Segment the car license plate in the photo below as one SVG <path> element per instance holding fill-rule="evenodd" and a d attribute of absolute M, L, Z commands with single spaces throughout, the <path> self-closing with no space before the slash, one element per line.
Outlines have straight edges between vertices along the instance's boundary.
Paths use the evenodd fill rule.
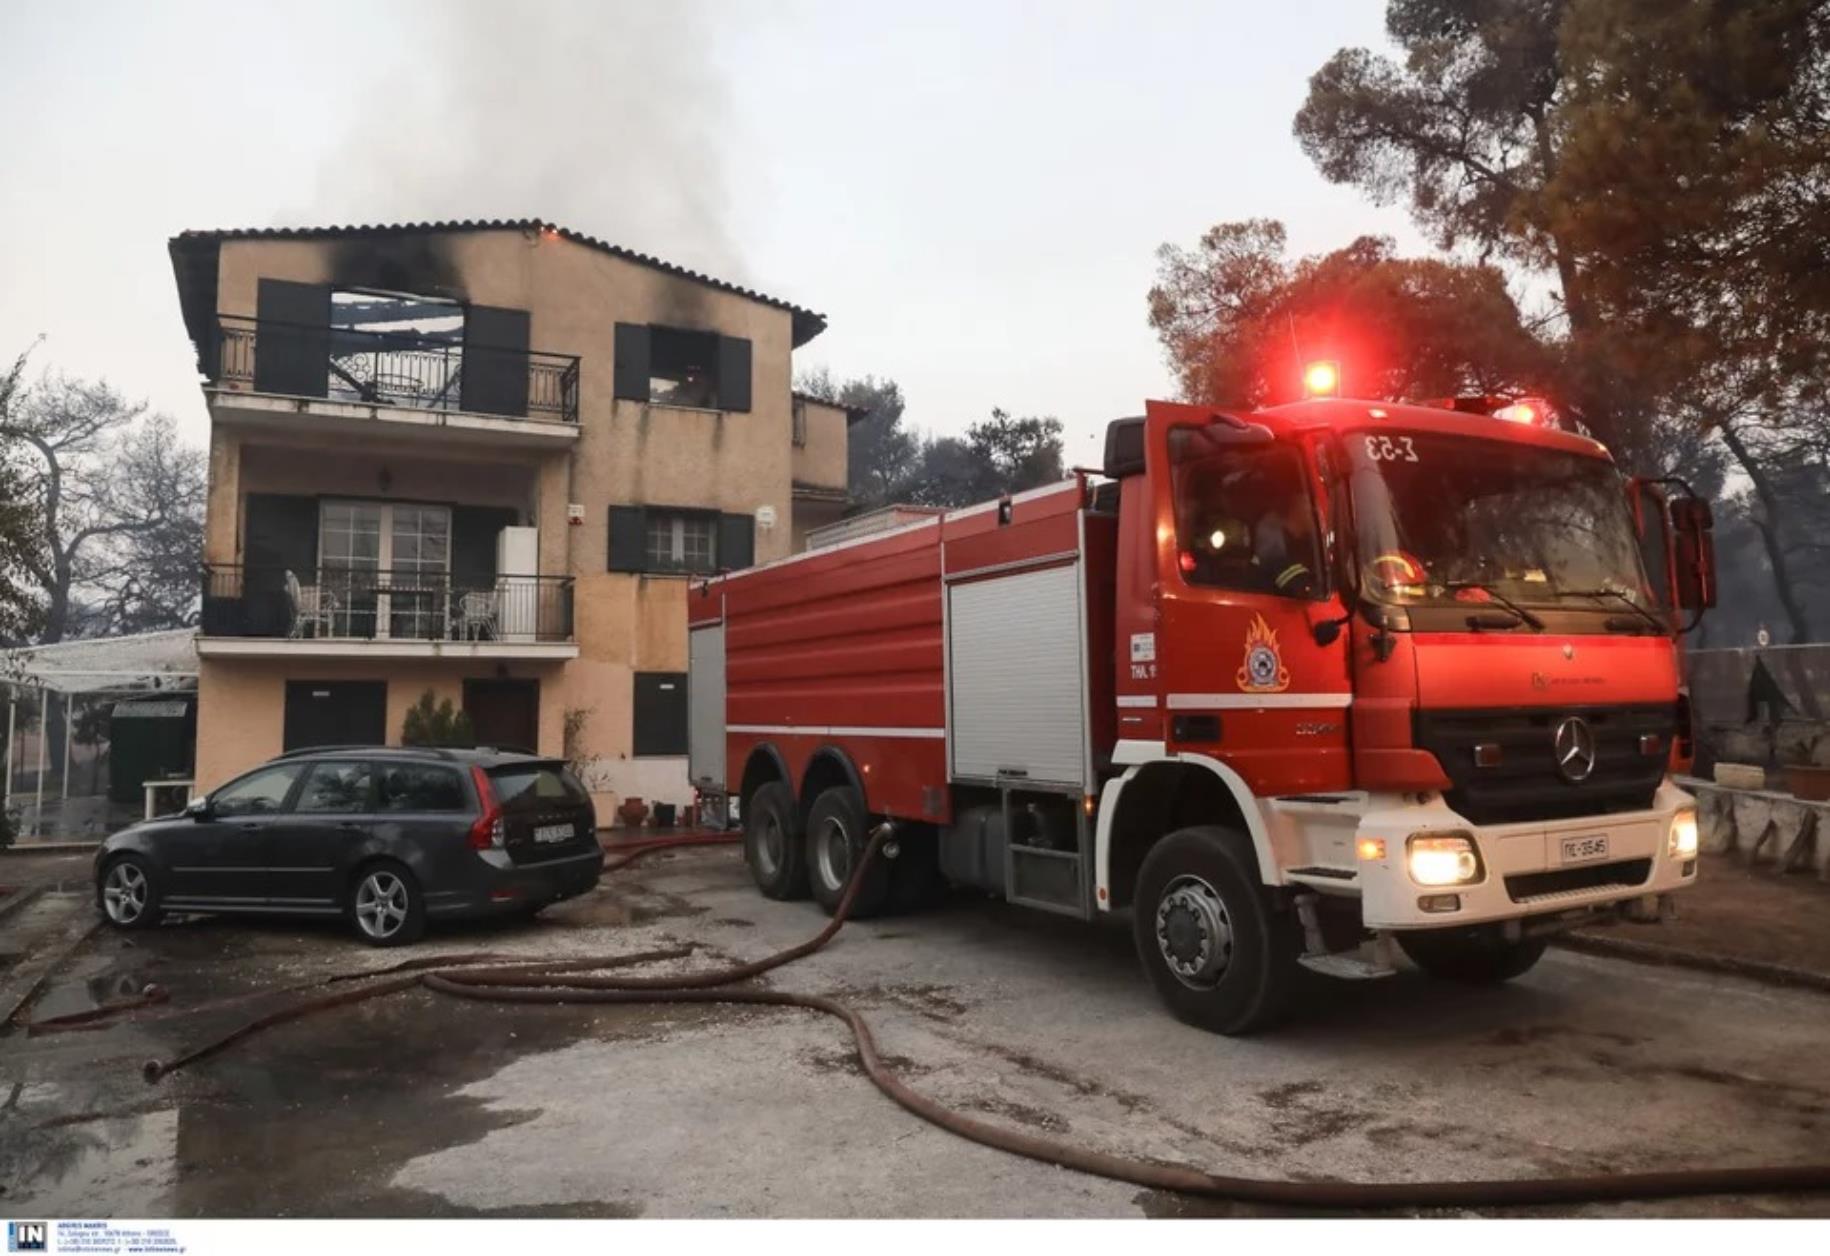
<path fill-rule="evenodd" d="M 1561 840 L 1561 855 L 1560 862 L 1565 865 L 1579 863 L 1584 863 L 1607 858 L 1609 851 L 1609 838 L 1605 835 L 1590 835 L 1565 838 Z"/>
<path fill-rule="evenodd" d="M 574 826 L 570 824 L 552 824 L 535 827 L 533 836 L 536 843 L 556 843 L 570 840 L 574 834 Z"/>

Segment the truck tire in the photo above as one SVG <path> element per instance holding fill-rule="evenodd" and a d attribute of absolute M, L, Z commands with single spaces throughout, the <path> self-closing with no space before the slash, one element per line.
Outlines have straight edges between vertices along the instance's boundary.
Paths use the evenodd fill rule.
<path fill-rule="evenodd" d="M 897 836 L 899 855 L 891 864 L 888 909 L 897 914 L 925 909 L 939 902 L 945 893 L 946 883 L 940 869 L 938 833 L 930 826 L 909 825 L 901 829 Z"/>
<path fill-rule="evenodd" d="M 869 821 L 860 792 L 849 785 L 829 787 L 815 799 L 808 818 L 805 840 L 805 864 L 813 897 L 828 914 L 835 913 L 854 868 L 868 846 Z M 889 894 L 892 862 L 879 855 L 870 867 L 854 901 L 851 914 L 856 919 L 878 914 L 884 909 Z"/>
<path fill-rule="evenodd" d="M 1297 977 L 1300 936 L 1294 916 L 1279 911 L 1261 881 L 1252 845 L 1246 835 L 1220 826 L 1196 826 L 1172 832 L 1150 849 L 1139 872 L 1133 906 L 1133 933 L 1140 958 L 1162 1001 L 1184 1022 L 1223 1035 L 1246 1035 L 1274 1024 L 1285 1012 Z"/>
<path fill-rule="evenodd" d="M 766 897 L 778 900 L 792 900 L 807 897 L 808 881 L 797 805 L 793 794 L 783 781 L 771 781 L 759 787 L 752 795 L 743 815 L 745 859 L 756 885 Z"/>
<path fill-rule="evenodd" d="M 1534 966 L 1544 953 L 1547 943 L 1542 939 L 1507 942 L 1497 929 L 1475 927 L 1417 932 L 1401 932 L 1396 935 L 1400 945 L 1412 962 L 1433 977 L 1473 984 L 1499 984 L 1522 975 Z"/>

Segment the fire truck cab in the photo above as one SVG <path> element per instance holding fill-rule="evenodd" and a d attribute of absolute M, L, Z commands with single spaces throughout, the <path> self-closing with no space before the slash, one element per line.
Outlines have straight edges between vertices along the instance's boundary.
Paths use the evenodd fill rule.
<path fill-rule="evenodd" d="M 1182 1019 L 1227 1034 L 1260 1029 L 1286 1010 L 1298 964 L 1346 978 L 1389 974 L 1396 946 L 1431 974 L 1467 981 L 1505 981 L 1532 966 L 1552 932 L 1603 919 L 1659 920 L 1698 870 L 1695 806 L 1671 778 L 1690 753 L 1676 638 L 1715 597 L 1708 508 L 1677 484 L 1628 481 L 1597 442 L 1546 423 L 1541 408 L 1514 406 L 1503 416 L 1331 398 L 1248 412 L 1160 402 L 1109 426 L 1103 471 L 702 583 L 691 598 L 690 769 L 702 794 L 737 799 L 754 879 L 776 898 L 811 892 L 830 911 L 877 820 L 895 823 L 894 858 L 872 872 L 857 901 L 864 911 L 917 904 L 942 880 L 1076 917 L 1128 911 L 1140 960 L 1165 1003 Z"/>

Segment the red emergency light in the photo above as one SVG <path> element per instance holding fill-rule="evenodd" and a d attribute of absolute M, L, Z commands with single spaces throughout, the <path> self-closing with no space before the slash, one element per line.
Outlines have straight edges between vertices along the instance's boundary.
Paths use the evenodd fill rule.
<path fill-rule="evenodd" d="M 1505 421 L 1529 425 L 1549 425 L 1552 421 L 1552 413 L 1548 403 L 1539 398 L 1523 398 L 1492 411 L 1492 416 Z"/>
<path fill-rule="evenodd" d="M 1340 374 L 1338 362 L 1324 360 L 1310 363 L 1305 368 L 1303 374 L 1303 386 L 1306 397 L 1335 397 L 1340 395 Z"/>

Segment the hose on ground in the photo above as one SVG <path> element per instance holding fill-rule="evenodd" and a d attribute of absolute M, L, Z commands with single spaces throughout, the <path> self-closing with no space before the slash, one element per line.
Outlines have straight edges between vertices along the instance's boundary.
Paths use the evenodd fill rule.
<path fill-rule="evenodd" d="M 1830 1163 L 1485 1180 L 1364 1182 L 1251 1178 L 1212 1173 L 1198 1167 L 1105 1153 L 1058 1139 L 988 1124 L 910 1088 L 886 1065 L 867 1021 L 855 1008 L 829 997 L 738 984 L 820 950 L 840 931 L 851 912 L 864 875 L 889 838 L 891 825 L 874 830 L 829 923 L 814 937 L 766 958 L 717 970 L 651 976 L 603 975 L 608 970 L 685 956 L 693 947 L 555 962 L 467 964 L 446 959 L 421 968 L 344 975 L 366 983 L 288 1005 L 162 1062 L 148 1061 L 143 1074 L 152 1083 L 273 1025 L 418 986 L 464 999 L 523 1004 L 714 1004 L 789 1007 L 817 1011 L 842 1021 L 850 1030 L 864 1073 L 881 1092 L 912 1114 L 954 1134 L 988 1147 L 1056 1166 L 1156 1190 L 1298 1209 L 1395 1209 L 1549 1205 L 1726 1194 L 1830 1192 Z M 716 843 L 703 839 L 665 839 L 636 850 L 611 867 L 622 867 L 658 850 Z"/>

